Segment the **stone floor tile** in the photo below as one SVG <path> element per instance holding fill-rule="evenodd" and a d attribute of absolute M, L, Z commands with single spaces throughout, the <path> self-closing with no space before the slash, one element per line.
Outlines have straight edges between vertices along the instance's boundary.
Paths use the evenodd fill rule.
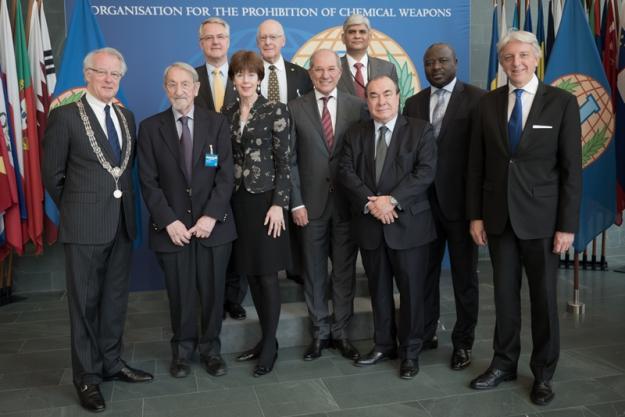
<path fill-rule="evenodd" d="M 282 417 L 300 414 L 306 414 L 324 412 L 340 409 L 337 403 L 322 380 L 318 379 L 312 380 L 284 382 L 275 384 L 255 386 L 254 389 L 265 417 Z"/>

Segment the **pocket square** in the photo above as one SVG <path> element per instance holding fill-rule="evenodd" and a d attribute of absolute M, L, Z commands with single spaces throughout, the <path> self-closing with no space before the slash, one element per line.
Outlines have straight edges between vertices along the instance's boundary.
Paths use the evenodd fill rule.
<path fill-rule="evenodd" d="M 538 125 L 536 124 L 531 127 L 534 129 L 551 129 L 554 127 L 550 125 Z"/>

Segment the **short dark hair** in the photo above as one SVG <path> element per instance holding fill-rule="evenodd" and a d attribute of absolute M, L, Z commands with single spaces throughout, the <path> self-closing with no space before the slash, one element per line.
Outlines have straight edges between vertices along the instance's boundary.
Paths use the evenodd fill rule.
<path fill-rule="evenodd" d="M 389 76 L 385 74 L 381 74 L 376 76 L 369 80 L 366 87 L 365 88 L 365 98 L 368 94 L 368 86 L 372 81 L 376 81 L 385 78 L 390 80 L 393 84 L 394 85 L 396 94 L 400 94 L 400 89 L 398 84 L 394 79 Z"/>
<path fill-rule="evenodd" d="M 257 74 L 259 79 L 262 80 L 264 76 L 264 66 L 263 61 L 257 53 L 247 50 L 242 50 L 236 52 L 231 58 L 229 66 L 228 75 L 231 80 L 234 80 L 234 75 L 240 72 L 246 71 L 246 70 Z"/>

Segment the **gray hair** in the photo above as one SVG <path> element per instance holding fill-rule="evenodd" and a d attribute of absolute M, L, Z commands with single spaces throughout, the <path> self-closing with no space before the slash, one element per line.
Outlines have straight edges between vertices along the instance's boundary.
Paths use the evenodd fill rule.
<path fill-rule="evenodd" d="M 336 58 L 337 64 L 338 69 L 342 69 L 340 58 L 337 53 L 333 50 L 325 48 L 320 48 L 322 49 L 317 49 L 311 54 L 310 59 L 310 68 L 312 69 L 314 65 L 314 60 L 317 54 L 321 52 L 329 52 L 333 54 Z"/>
<path fill-rule="evenodd" d="M 358 14 L 352 14 L 344 21 L 343 26 L 343 31 L 346 31 L 350 26 L 362 24 L 366 26 L 368 30 L 371 30 L 371 27 L 369 19 L 365 16 Z"/>
<path fill-rule="evenodd" d="M 498 56 L 508 43 L 515 41 L 530 44 L 536 57 L 536 58 L 540 59 L 542 55 L 542 51 L 540 47 L 536 37 L 533 33 L 525 31 L 517 30 L 511 30 L 502 38 L 501 38 L 497 44 L 497 50 Z"/>
<path fill-rule="evenodd" d="M 225 29 L 228 36 L 230 36 L 230 28 L 228 23 L 224 20 L 218 17 L 211 17 L 206 19 L 201 23 L 198 32 L 199 39 L 200 38 L 202 37 L 202 30 L 205 24 L 218 24 L 222 25 Z"/>
<path fill-rule="evenodd" d="M 107 54 L 116 57 L 120 61 L 121 65 L 121 72 L 123 77 L 127 71 L 127 66 L 125 60 L 123 56 L 117 49 L 110 47 L 106 47 L 94 50 L 93 50 L 88 53 L 83 60 L 83 73 L 89 68 L 93 67 L 93 60 L 95 55 L 100 54 Z"/>
<path fill-rule="evenodd" d="M 184 62 L 174 62 L 174 63 L 166 67 L 163 74 L 163 81 L 166 82 L 169 71 L 173 69 L 173 68 L 177 68 L 185 71 L 189 73 L 192 77 L 193 82 L 195 83 L 199 82 L 199 77 L 197 72 L 194 67 Z"/>

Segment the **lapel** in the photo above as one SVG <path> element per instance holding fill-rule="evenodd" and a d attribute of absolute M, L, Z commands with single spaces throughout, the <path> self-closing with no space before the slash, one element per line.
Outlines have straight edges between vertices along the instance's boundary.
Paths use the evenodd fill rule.
<path fill-rule="evenodd" d="M 346 96 L 337 89 L 337 108 L 336 115 L 335 128 L 334 132 L 335 134 L 334 149 L 338 149 L 340 145 L 339 146 L 339 141 L 343 142 L 342 141 L 343 136 L 345 131 L 349 128 L 349 122 L 346 116 L 348 103 L 347 104 Z"/>
<path fill-rule="evenodd" d="M 363 129 L 360 140 L 364 148 L 363 152 L 365 160 L 365 164 L 364 183 L 372 190 L 377 190 L 377 185 L 375 179 L 375 152 L 374 148 L 375 144 L 375 133 L 374 121 L 370 120 Z"/>
<path fill-rule="evenodd" d="M 353 77 L 348 64 L 347 57 L 343 56 L 342 58 L 341 56 L 342 72 L 341 79 L 345 80 L 344 81 L 344 85 L 347 90 L 347 92 L 353 95 L 356 95 Z"/>
<path fill-rule="evenodd" d="M 235 101 L 236 101 L 237 95 L 236 89 L 229 77 L 228 77 L 226 73 L 226 84 L 224 96 L 224 100 L 223 104 L 222 109 L 226 108 L 227 106 Z M 212 95 L 211 98 L 212 100 Z M 214 109 L 214 104 L 213 107 Z"/>
<path fill-rule="evenodd" d="M 201 88 L 200 93 L 204 98 L 209 110 L 215 110 L 215 108 L 207 69 L 205 64 L 201 65 L 203 66 L 198 67 L 198 74 L 201 85 L 206 87 L 202 89 Z"/>
<path fill-rule="evenodd" d="M 441 123 L 441 128 L 438 137 L 439 142 L 443 138 L 446 131 L 454 117 L 461 103 L 462 99 L 462 93 L 464 89 L 463 83 L 457 80 L 448 103 L 443 119 Z M 429 107 L 428 109 L 428 115 L 429 113 Z"/>
<path fill-rule="evenodd" d="M 507 128 L 507 120 L 508 98 L 508 87 L 506 86 L 496 90 L 497 95 L 495 105 L 496 107 L 495 112 L 499 127 L 500 131 L 500 135 L 498 136 L 502 139 L 498 142 L 502 147 L 506 155 L 509 155 L 509 142 Z"/>
<path fill-rule="evenodd" d="M 517 148 L 517 153 L 524 147 L 525 147 L 529 139 L 528 136 L 530 135 L 532 128 L 531 128 L 535 123 L 535 121 L 541 113 L 544 106 L 544 95 L 546 91 L 542 82 L 539 82 L 537 90 L 525 124 L 525 127 L 522 132 L 521 137 L 519 144 Z"/>
<path fill-rule="evenodd" d="M 86 112 L 94 134 L 96 141 L 98 145 L 105 155 L 107 159 L 112 166 L 116 165 L 113 163 L 114 159 L 112 151 L 111 146 L 105 133 L 93 110 L 87 101 L 85 93 L 81 99 Z M 123 131 L 123 127 L 121 130 Z M 123 152 L 122 157 L 123 159 Z M 121 125 L 121 119 L 120 122 Z"/>
<path fill-rule="evenodd" d="M 120 125 L 120 129 L 122 137 L 121 156 L 121 160 L 123 160 L 126 150 L 127 146 L 132 146 L 131 138 L 127 137 L 125 127 L 124 129 L 124 124 L 122 121 L 122 112 L 119 106 L 114 104 L 112 107 L 115 109 L 118 120 Z"/>
<path fill-rule="evenodd" d="M 290 62 L 284 60 L 285 72 L 287 84 L 287 101 L 288 101 L 299 96 L 300 92 L 297 89 L 295 77 L 295 70 Z"/>
<path fill-rule="evenodd" d="M 405 119 L 400 115 L 398 115 L 394 129 L 392 134 L 390 143 L 388 148 L 379 183 L 377 187 L 378 190 L 385 190 L 386 183 L 389 181 L 395 181 L 396 179 L 389 174 L 398 152 L 404 128 L 407 123 Z"/>
<path fill-rule="evenodd" d="M 198 171 L 196 167 L 198 163 L 203 161 L 204 152 L 210 140 L 209 136 L 207 133 L 210 129 L 208 121 L 204 113 L 200 111 L 196 106 L 194 112 L 194 118 L 193 122 L 194 124 L 193 141 L 192 164 L 192 177 Z"/>
<path fill-rule="evenodd" d="M 416 104 L 417 104 L 417 118 L 420 118 L 429 122 L 431 122 L 430 117 L 430 107 L 431 87 L 428 87 L 425 94 L 418 96 Z"/>
<path fill-rule="evenodd" d="M 373 59 L 372 57 L 368 55 L 367 66 L 367 82 L 376 76 L 378 68 L 377 69 L 377 64 Z"/>
<path fill-rule="evenodd" d="M 176 123 L 171 106 L 169 108 L 160 114 L 160 127 L 159 129 L 162 139 L 176 161 L 176 165 L 179 169 L 184 178 L 184 171 L 181 165 L 180 148 L 180 142 L 175 123 Z"/>
<path fill-rule="evenodd" d="M 302 100 L 304 101 L 303 106 L 305 112 L 309 118 L 312 127 L 314 127 L 318 134 L 317 135 L 319 145 L 323 147 L 329 154 L 322 127 L 321 119 L 319 114 L 318 107 L 316 101 L 316 97 L 314 91 L 312 91 L 304 96 Z M 336 139 L 336 133 L 335 136 Z"/>

